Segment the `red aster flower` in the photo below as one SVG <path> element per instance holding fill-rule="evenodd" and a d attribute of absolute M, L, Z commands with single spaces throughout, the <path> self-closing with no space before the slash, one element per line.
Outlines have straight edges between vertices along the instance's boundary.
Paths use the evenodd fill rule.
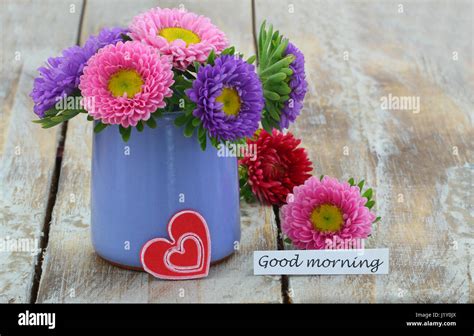
<path fill-rule="evenodd" d="M 259 130 L 258 134 L 256 139 L 247 139 L 247 146 L 256 146 L 256 156 L 248 156 L 241 159 L 240 164 L 245 171 L 247 178 L 247 183 L 256 197 L 263 203 L 274 205 L 281 205 L 285 203 L 287 195 L 292 192 L 294 187 L 302 184 L 311 176 L 312 164 L 308 157 L 304 148 L 297 148 L 301 141 L 297 139 L 290 133 L 284 134 L 274 129 L 271 135 L 264 130 Z"/>

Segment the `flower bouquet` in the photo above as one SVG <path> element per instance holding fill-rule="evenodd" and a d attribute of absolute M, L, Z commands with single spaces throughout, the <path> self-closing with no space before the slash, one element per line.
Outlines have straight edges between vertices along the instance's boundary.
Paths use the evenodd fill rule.
<path fill-rule="evenodd" d="M 180 9 L 154 8 L 133 18 L 128 28 L 105 28 L 96 36 L 92 36 L 82 45 L 64 50 L 61 56 L 49 59 L 34 82 L 32 97 L 39 124 L 44 128 L 56 126 L 77 116 L 86 116 L 94 125 L 92 168 L 92 239 L 95 250 L 104 259 L 124 267 L 142 269 L 141 250 L 152 238 L 167 236 L 167 221 L 173 222 L 178 212 L 196 211 L 206 221 L 206 234 L 210 235 L 210 262 L 216 262 L 232 254 L 240 238 L 239 199 L 260 202 L 282 208 L 282 230 L 288 242 L 299 248 L 324 249 L 339 240 L 365 239 L 371 234 L 371 225 L 379 219 L 371 212 L 374 202 L 371 188 L 363 192 L 364 182 L 340 182 L 329 177 L 311 177 L 313 166 L 304 148 L 299 147 L 301 142 L 288 132 L 283 132 L 300 114 L 307 89 L 303 53 L 277 31 L 263 23 L 258 36 L 258 56 L 245 57 L 228 43 L 226 36 L 208 18 Z M 222 150 L 237 145 L 257 148 L 253 156 L 245 156 L 239 151 Z"/>
<path fill-rule="evenodd" d="M 91 223 L 93 245 L 97 253 L 106 260 L 125 267 L 141 268 L 139 255 L 141 247 L 152 238 L 166 235 L 166 224 L 175 213 L 184 209 L 192 209 L 200 213 L 206 220 L 212 242 L 211 261 L 215 262 L 231 255 L 240 238 L 238 157 L 219 155 L 221 148 L 246 143 L 262 132 L 268 135 L 288 127 L 297 117 L 302 107 L 307 85 L 305 78 L 303 54 L 278 32 L 264 23 L 258 37 L 258 56 L 245 57 L 230 45 L 225 35 L 208 18 L 180 9 L 155 8 L 134 17 L 127 28 L 103 28 L 97 36 L 92 36 L 82 45 L 65 49 L 59 57 L 49 59 L 35 80 L 31 96 L 34 102 L 34 111 L 40 119 L 34 121 L 46 129 L 83 115 L 93 124 Z M 311 168 L 303 163 L 303 171 L 295 185 L 303 183 Z M 250 170 L 241 165 L 247 176 Z M 289 189 L 294 186 L 290 183 L 283 187 Z M 274 196 L 282 203 L 283 197 Z M 271 141 L 280 141 L 278 136 Z"/>

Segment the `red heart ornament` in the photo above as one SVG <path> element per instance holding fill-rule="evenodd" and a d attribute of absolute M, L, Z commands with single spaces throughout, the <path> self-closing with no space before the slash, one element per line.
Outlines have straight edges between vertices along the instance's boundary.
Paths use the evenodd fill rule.
<path fill-rule="evenodd" d="M 210 236 L 207 224 L 204 218 L 197 212 L 190 210 L 184 210 L 174 215 L 169 222 L 167 227 L 170 240 L 163 238 L 156 238 L 149 241 L 142 247 L 140 255 L 144 270 L 158 278 L 172 280 L 180 280 L 202 278 L 208 275 L 210 264 L 211 247 Z"/>

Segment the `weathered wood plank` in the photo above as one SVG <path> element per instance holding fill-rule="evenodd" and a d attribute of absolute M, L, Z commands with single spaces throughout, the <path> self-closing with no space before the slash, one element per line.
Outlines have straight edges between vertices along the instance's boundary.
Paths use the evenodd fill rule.
<path fill-rule="evenodd" d="M 374 2 L 280 1 L 256 0 L 257 26 L 266 18 L 285 34 L 305 53 L 309 90 L 302 116 L 291 129 L 303 142 L 315 164 L 315 174 L 326 174 L 346 179 L 350 176 L 366 178 L 368 184 L 376 189 L 377 213 L 383 217 L 368 242 L 368 247 L 389 247 L 391 255 L 391 273 L 385 276 L 312 276 L 290 277 L 290 293 L 294 302 L 472 302 L 474 298 L 472 276 L 472 183 L 473 179 L 472 84 L 473 73 L 472 16 L 472 2 L 417 1 L 403 4 L 393 1 Z M 390 95 L 420 97 L 420 113 L 399 109 L 382 109 L 381 98 Z"/>
<path fill-rule="evenodd" d="M 54 210 L 49 243 L 45 260 L 45 271 L 41 281 L 38 302 L 277 302 L 281 301 L 281 285 L 279 277 L 254 277 L 252 269 L 252 251 L 256 249 L 276 249 L 276 235 L 273 214 L 270 208 L 242 205 L 242 238 L 239 250 L 227 261 L 212 267 L 208 278 L 197 281 L 173 282 L 160 281 L 144 273 L 123 270 L 112 266 L 99 259 L 92 250 L 89 231 L 90 217 L 90 190 L 91 124 L 83 120 L 74 120 L 69 123 L 58 195 L 58 202 Z M 184 6 L 190 10 L 208 16 L 228 34 L 229 39 L 245 52 L 253 51 L 253 39 L 251 21 L 251 1 L 235 3 L 230 1 L 183 1 Z M 82 35 L 83 39 L 103 26 L 118 25 L 126 25 L 134 15 L 157 5 L 156 1 L 87 1 Z M 163 2 L 157 2 L 162 7 L 169 7 L 177 5 L 172 1 Z M 231 17 L 228 13 L 237 13 Z"/>
<path fill-rule="evenodd" d="M 82 5 L 82 1 L 22 1 L 1 1 L 0 22 L 2 29 L 0 60 L 1 73 L 0 90 L 0 237 L 2 244 L 0 259 L 0 302 L 29 302 L 38 254 L 23 249 L 39 249 L 52 177 L 54 169 L 60 129 L 46 131 L 31 122 L 35 117 L 33 113 L 33 104 L 29 96 L 32 86 L 33 79 L 37 74 L 36 69 L 49 57 L 59 54 L 64 47 L 75 44 Z M 5 245 L 9 243 L 18 243 L 17 247 Z"/>

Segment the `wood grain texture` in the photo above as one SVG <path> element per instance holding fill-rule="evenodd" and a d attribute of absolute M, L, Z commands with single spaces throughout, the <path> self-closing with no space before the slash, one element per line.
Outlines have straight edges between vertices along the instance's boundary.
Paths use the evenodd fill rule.
<path fill-rule="evenodd" d="M 33 112 L 33 103 L 29 96 L 34 78 L 38 75 L 36 70 L 49 57 L 58 55 L 64 47 L 75 43 L 82 5 L 81 1 L 64 1 L 60 4 L 56 1 L 19 1 L 7 0 L 0 3 L 0 26 L 2 26 L 0 60 L 0 232 L 0 239 L 4 242 L 20 243 L 19 252 L 15 247 L 9 248 L 2 244 L 0 255 L 0 302 L 29 302 L 31 289 L 35 272 L 35 263 L 39 255 L 33 251 L 39 249 L 55 161 L 60 129 L 46 131 L 30 121 L 36 118 Z M 75 6 L 71 13 L 71 5 Z M 33 250 L 29 252 L 23 249 Z"/>
<path fill-rule="evenodd" d="M 281 302 L 281 288 L 280 277 L 253 277 L 252 251 L 258 249 L 276 249 L 276 231 L 272 209 L 266 207 L 242 205 L 241 213 L 242 233 L 240 248 L 230 259 L 211 268 L 209 277 L 198 281 L 160 281 L 145 273 L 122 270 L 103 261 L 94 254 L 90 241 L 90 190 L 91 124 L 82 118 L 77 118 L 69 123 L 58 194 L 58 201 L 54 209 L 49 241 L 38 298 L 38 302 Z M 251 20 L 251 1 L 236 2 L 226 1 L 183 1 L 183 5 L 190 10 L 210 17 L 227 34 L 229 39 L 246 52 L 253 50 L 253 40 Z M 103 26 L 126 25 L 133 16 L 158 4 L 162 7 L 175 7 L 176 3 L 169 1 L 89 1 L 86 7 L 82 35 L 83 41 L 90 33 L 95 33 Z M 236 13 L 231 17 L 227 13 Z"/>
<path fill-rule="evenodd" d="M 309 89 L 302 115 L 290 129 L 301 139 L 315 165 L 315 175 L 325 174 L 344 179 L 351 177 L 365 178 L 368 185 L 375 188 L 377 204 L 375 211 L 382 216 L 366 246 L 391 248 L 391 274 L 376 276 L 334 276 L 290 277 L 290 296 L 294 302 L 474 302 L 472 241 L 473 235 L 473 131 L 472 127 L 473 87 L 472 2 L 412 1 L 401 8 L 396 1 L 364 2 L 346 1 L 279 1 L 256 0 L 257 28 L 266 17 L 305 53 Z M 382 108 L 381 97 L 394 96 L 411 96 L 420 98 L 420 111 Z"/>

